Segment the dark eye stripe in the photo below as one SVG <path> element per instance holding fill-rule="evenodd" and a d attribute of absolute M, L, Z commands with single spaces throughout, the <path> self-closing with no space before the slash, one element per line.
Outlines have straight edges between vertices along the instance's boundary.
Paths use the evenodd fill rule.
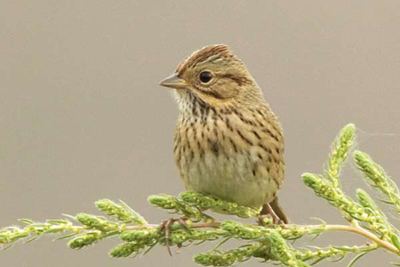
<path fill-rule="evenodd" d="M 251 82 L 252 81 L 247 78 L 248 77 L 242 76 L 237 76 L 230 74 L 226 74 L 221 77 L 223 77 L 231 79 L 236 82 L 239 86 L 241 86 L 245 84 L 250 84 Z"/>
<path fill-rule="evenodd" d="M 209 95 L 217 99 L 224 99 L 224 97 L 223 97 L 219 94 L 217 92 L 205 91 L 200 91 L 203 93 L 207 95 Z"/>
<path fill-rule="evenodd" d="M 198 91 L 199 91 L 204 94 L 207 95 L 211 96 L 217 99 L 226 99 L 218 93 L 213 91 L 209 91 L 203 90 L 200 88 L 196 86 L 195 85 L 195 89 Z"/>

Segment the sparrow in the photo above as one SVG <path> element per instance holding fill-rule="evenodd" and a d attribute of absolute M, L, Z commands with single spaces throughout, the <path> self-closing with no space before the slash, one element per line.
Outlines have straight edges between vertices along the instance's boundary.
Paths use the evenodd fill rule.
<path fill-rule="evenodd" d="M 278 203 L 277 193 L 281 187 L 285 175 L 284 142 L 283 131 L 279 121 L 264 98 L 263 92 L 249 72 L 246 66 L 232 51 L 227 45 L 220 44 L 207 46 L 194 52 L 180 63 L 173 74 L 161 82 L 161 86 L 172 88 L 179 110 L 174 141 L 174 155 L 180 176 L 186 189 L 192 191 L 209 195 L 241 205 L 260 209 L 262 214 L 270 214 L 276 223 L 289 223 L 288 218 Z"/>

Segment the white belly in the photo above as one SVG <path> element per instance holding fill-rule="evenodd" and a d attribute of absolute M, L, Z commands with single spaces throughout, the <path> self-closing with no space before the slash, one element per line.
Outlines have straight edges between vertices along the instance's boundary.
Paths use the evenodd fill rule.
<path fill-rule="evenodd" d="M 185 165 L 187 167 L 182 169 L 184 182 L 188 190 L 212 195 L 228 201 L 232 201 L 241 205 L 249 206 L 258 208 L 262 205 L 272 201 L 278 189 L 277 183 L 271 180 L 266 169 L 261 167 L 253 173 L 254 166 L 257 166 L 257 160 L 241 153 L 232 154 L 228 157 L 225 155 L 216 155 L 208 150 L 202 159 L 193 159 Z"/>

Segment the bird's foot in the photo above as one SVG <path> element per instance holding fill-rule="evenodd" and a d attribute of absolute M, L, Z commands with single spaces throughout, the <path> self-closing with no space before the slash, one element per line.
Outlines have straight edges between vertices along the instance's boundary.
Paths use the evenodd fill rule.
<path fill-rule="evenodd" d="M 177 218 L 173 218 L 167 219 L 162 221 L 160 225 L 159 231 L 160 235 L 164 230 L 165 234 L 165 239 L 167 250 L 171 257 L 172 255 L 172 254 L 170 246 L 170 236 L 172 224 L 175 222 L 178 222 L 185 230 L 190 231 L 189 227 L 185 221 L 185 220 L 189 219 L 185 216 Z"/>
<path fill-rule="evenodd" d="M 260 226 L 265 225 L 265 223 L 264 219 L 268 216 L 270 216 L 272 219 L 272 223 L 276 225 L 281 225 L 285 224 L 285 222 L 279 218 L 279 217 L 274 211 L 269 204 L 265 205 L 265 206 L 267 213 L 266 215 L 260 215 L 258 218 L 258 223 Z"/>

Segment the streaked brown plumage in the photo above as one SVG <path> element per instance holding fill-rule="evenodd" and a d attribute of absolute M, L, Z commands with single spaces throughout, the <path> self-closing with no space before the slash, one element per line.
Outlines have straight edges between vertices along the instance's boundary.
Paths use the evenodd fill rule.
<path fill-rule="evenodd" d="M 283 134 L 279 121 L 264 99 L 261 90 L 244 65 L 232 52 L 227 45 L 211 45 L 195 52 L 180 64 L 173 75 L 163 81 L 161 85 L 173 88 L 179 108 L 180 113 L 178 118 L 174 143 L 174 150 L 175 158 L 180 174 L 185 186 L 189 190 L 212 195 L 228 201 L 232 201 L 242 205 L 258 208 L 269 203 L 280 219 L 287 223 L 287 218 L 278 206 L 276 195 L 281 186 L 285 171 Z"/>

